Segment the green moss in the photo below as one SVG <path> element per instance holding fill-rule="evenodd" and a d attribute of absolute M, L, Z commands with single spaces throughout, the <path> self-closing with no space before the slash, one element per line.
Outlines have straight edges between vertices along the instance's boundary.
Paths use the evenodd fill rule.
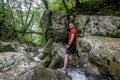
<path fill-rule="evenodd" d="M 52 60 L 52 58 L 48 56 L 46 58 L 45 56 L 44 62 L 42 64 L 46 67 L 48 67 Z"/>
<path fill-rule="evenodd" d="M 116 34 L 116 37 L 120 38 L 120 29 L 118 29 L 115 34 Z"/>
<path fill-rule="evenodd" d="M 110 65 L 106 65 L 106 66 L 108 69 L 110 73 L 113 77 L 113 80 L 119 80 L 120 78 L 120 64 L 114 63 L 110 63 Z"/>
<path fill-rule="evenodd" d="M 103 57 L 99 58 L 94 56 L 94 57 L 89 58 L 90 62 L 94 63 L 98 68 L 101 74 L 107 77 L 111 78 L 111 80 L 119 80 L 120 78 L 120 65 L 117 61 L 116 63 L 115 57 L 112 58 L 112 60 L 111 62 L 108 58 L 107 60 L 107 57 Z"/>
<path fill-rule="evenodd" d="M 98 67 L 101 74 L 105 75 L 105 76 L 109 77 L 113 80 L 119 80 L 120 78 L 120 73 L 119 75 L 120 71 L 120 64 L 112 62 L 108 65 L 107 63 L 102 63 L 102 65 Z"/>
<path fill-rule="evenodd" d="M 112 31 L 108 31 L 106 32 L 106 36 L 116 38 L 120 38 L 120 29 L 119 29 Z"/>

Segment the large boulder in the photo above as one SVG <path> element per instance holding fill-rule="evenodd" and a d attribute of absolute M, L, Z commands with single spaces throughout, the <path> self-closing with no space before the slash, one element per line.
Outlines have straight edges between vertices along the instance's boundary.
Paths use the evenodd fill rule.
<path fill-rule="evenodd" d="M 26 53 L 27 55 L 28 56 L 32 58 L 33 57 L 43 52 L 39 51 L 39 48 L 36 47 L 29 43 L 28 44 L 26 43 L 27 44 L 24 43 L 22 44 L 17 41 L 9 42 L 1 42 L 0 40 L 0 52 L 15 52 Z"/>
<path fill-rule="evenodd" d="M 52 80 L 70 80 L 70 79 L 66 74 L 50 69 L 44 67 L 39 63 L 35 63 L 37 62 L 32 61 L 28 58 L 22 53 L 12 52 L 3 52 L 5 53 L 0 53 L 0 79 L 5 80 L 49 80 L 47 79 Z"/>
<path fill-rule="evenodd" d="M 52 69 L 47 68 L 43 67 L 44 66 L 40 63 L 35 62 L 33 58 L 36 55 L 42 53 L 43 50 L 38 50 L 37 48 L 30 44 L 21 44 L 16 41 L 12 42 L 0 42 L 0 79 L 5 80 L 49 80 L 47 79 L 54 80 L 70 80 L 70 79 L 67 75 Z"/>
<path fill-rule="evenodd" d="M 87 54 L 90 61 L 91 62 L 95 64 L 99 69 L 99 70 L 101 73 L 102 74 L 105 76 L 109 77 L 113 80 L 119 80 L 120 78 L 120 68 L 117 66 L 120 66 L 120 38 L 110 38 L 106 37 L 94 36 L 85 36 L 87 37 L 79 38 L 78 39 L 78 45 L 80 55 L 82 53 L 80 52 L 85 52 L 84 55 L 86 54 L 86 56 Z"/>
<path fill-rule="evenodd" d="M 92 55 L 99 57 L 107 57 L 109 59 L 113 57 L 116 57 L 114 58 L 119 59 L 120 57 L 120 44 L 119 46 L 120 42 L 120 38 L 110 38 L 106 37 L 94 36 L 85 36 L 87 37 L 79 38 L 78 39 L 78 44 L 80 48 L 79 50 L 83 51 L 84 52 L 89 52 L 89 56 L 94 56 Z"/>
<path fill-rule="evenodd" d="M 80 36 L 86 36 L 90 35 L 103 36 L 116 37 L 120 37 L 120 34 L 119 36 L 120 32 L 120 23 L 119 23 L 120 21 L 120 17 L 108 16 L 96 16 L 82 15 L 77 15 L 75 18 L 74 22 L 76 26 Z"/>
<path fill-rule="evenodd" d="M 58 41 L 66 39 L 67 35 L 67 31 L 68 27 L 67 24 L 68 26 L 68 15 L 66 13 L 62 12 L 55 12 L 48 10 L 46 10 L 43 15 L 40 23 L 42 27 L 46 27 L 47 28 L 46 35 L 46 39 L 49 40 L 47 39 L 52 38 L 56 41 Z"/>
<path fill-rule="evenodd" d="M 50 68 L 56 68 L 60 67 L 60 66 L 63 67 L 60 65 L 64 64 L 61 62 L 63 62 L 63 58 L 65 53 L 65 45 L 64 44 L 59 42 L 60 43 L 52 42 L 52 39 L 49 39 L 46 45 L 46 46 L 43 51 L 43 55 L 38 55 L 39 58 L 43 60 L 43 65 Z M 59 66 L 57 65 L 59 64 Z"/>

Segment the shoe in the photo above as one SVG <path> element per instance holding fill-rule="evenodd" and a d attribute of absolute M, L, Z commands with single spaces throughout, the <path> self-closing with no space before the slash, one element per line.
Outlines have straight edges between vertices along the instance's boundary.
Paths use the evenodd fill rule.
<path fill-rule="evenodd" d="M 81 67 L 77 64 L 72 64 L 78 68 Z"/>
<path fill-rule="evenodd" d="M 81 66 L 77 65 L 75 66 L 78 68 Z"/>
<path fill-rule="evenodd" d="M 61 68 L 60 69 L 56 69 L 61 72 L 66 73 L 65 69 Z"/>

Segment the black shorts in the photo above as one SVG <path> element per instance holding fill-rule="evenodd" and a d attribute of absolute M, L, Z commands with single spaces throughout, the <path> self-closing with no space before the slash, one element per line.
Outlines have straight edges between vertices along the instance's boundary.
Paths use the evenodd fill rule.
<path fill-rule="evenodd" d="M 71 44 L 69 48 L 66 49 L 66 54 L 72 54 L 76 53 L 76 45 L 72 44 Z"/>

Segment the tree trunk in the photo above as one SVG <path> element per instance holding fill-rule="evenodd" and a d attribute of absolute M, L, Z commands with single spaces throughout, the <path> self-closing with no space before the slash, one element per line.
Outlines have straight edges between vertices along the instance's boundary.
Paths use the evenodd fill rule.
<path fill-rule="evenodd" d="M 48 8 L 49 10 L 48 5 L 48 1 L 46 0 L 42 0 L 47 10 Z"/>
<path fill-rule="evenodd" d="M 68 7 L 66 3 L 65 4 L 65 0 L 62 0 L 62 4 L 63 3 L 66 10 L 67 11 L 68 11 Z"/>
<path fill-rule="evenodd" d="M 80 1 L 79 0 L 75 0 L 76 2 L 76 7 L 80 7 Z"/>

